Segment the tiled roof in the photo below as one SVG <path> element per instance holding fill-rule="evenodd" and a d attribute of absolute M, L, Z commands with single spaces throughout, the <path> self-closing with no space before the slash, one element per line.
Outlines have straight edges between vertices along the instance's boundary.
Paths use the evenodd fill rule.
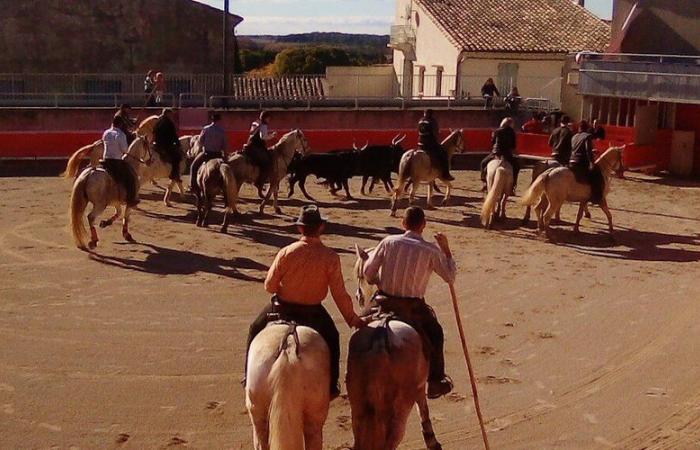
<path fill-rule="evenodd" d="M 260 77 L 235 77 L 232 86 L 232 95 L 241 99 L 267 99 L 271 100 L 278 99 L 320 99 L 324 97 L 323 82 L 322 84 L 323 76 L 310 76 L 300 76 L 276 78 L 270 77 L 258 78 Z"/>
<path fill-rule="evenodd" d="M 486 52 L 546 52 L 565 53 L 583 51 L 604 51 L 610 40 L 610 26 L 584 8 L 577 5 L 571 0 L 416 0 L 428 12 L 453 44 L 467 51 Z"/>

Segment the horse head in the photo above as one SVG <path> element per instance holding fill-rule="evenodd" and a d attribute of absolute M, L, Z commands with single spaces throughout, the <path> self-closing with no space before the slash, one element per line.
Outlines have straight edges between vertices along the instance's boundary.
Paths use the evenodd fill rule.
<path fill-rule="evenodd" d="M 360 306 L 364 308 L 369 298 L 373 295 L 374 291 L 371 284 L 366 279 L 364 275 L 364 266 L 369 257 L 368 251 L 362 249 L 355 243 L 355 249 L 357 260 L 354 267 L 354 271 L 358 284 L 355 296 Z"/>
<path fill-rule="evenodd" d="M 451 132 L 447 138 L 442 142 L 442 145 L 448 153 L 451 155 L 455 153 L 464 153 L 464 146 L 463 129 L 458 129 Z"/>
<path fill-rule="evenodd" d="M 595 162 L 605 174 L 614 174 L 621 178 L 624 178 L 624 168 L 623 155 L 626 144 L 622 146 L 611 147 L 602 154 Z"/>

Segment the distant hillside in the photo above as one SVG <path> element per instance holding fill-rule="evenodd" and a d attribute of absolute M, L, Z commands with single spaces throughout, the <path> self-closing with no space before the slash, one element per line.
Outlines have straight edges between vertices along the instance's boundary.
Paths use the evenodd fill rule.
<path fill-rule="evenodd" d="M 317 32 L 312 33 L 294 34 L 282 36 L 264 35 L 246 35 L 238 37 L 243 65 L 245 72 L 263 68 L 273 63 L 277 55 L 286 50 L 298 48 L 324 48 L 344 50 L 348 55 L 350 65 L 363 65 L 387 63 L 391 61 L 392 51 L 387 46 L 389 42 L 389 35 L 354 34 Z"/>

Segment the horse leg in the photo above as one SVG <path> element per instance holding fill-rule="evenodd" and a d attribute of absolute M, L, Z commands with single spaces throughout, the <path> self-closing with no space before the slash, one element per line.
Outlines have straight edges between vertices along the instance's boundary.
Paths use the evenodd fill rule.
<path fill-rule="evenodd" d="M 591 217 L 592 217 L 588 207 L 588 204 L 586 204 L 584 208 L 584 217 L 588 218 L 586 219 L 591 219 Z"/>
<path fill-rule="evenodd" d="M 397 208 L 397 204 L 403 193 L 405 182 L 399 178 L 398 187 L 394 191 L 391 198 L 390 215 L 391 217 L 395 217 Z"/>
<path fill-rule="evenodd" d="M 109 220 L 104 220 L 100 222 L 99 227 L 101 228 L 105 228 L 112 225 L 121 215 L 121 207 L 119 206 L 115 208 L 115 214 L 108 219 Z"/>
<path fill-rule="evenodd" d="M 523 226 L 527 226 L 529 223 L 531 215 L 531 206 L 527 206 L 526 209 L 525 215 L 522 220 L 521 225 Z"/>
<path fill-rule="evenodd" d="M 94 204 L 93 208 L 87 217 L 88 219 L 91 235 L 91 239 L 87 246 L 91 249 L 93 249 L 97 247 L 99 240 L 95 226 L 95 222 L 104 211 L 106 209 L 106 205 L 102 204 Z"/>
<path fill-rule="evenodd" d="M 365 187 L 367 182 L 369 178 L 369 176 L 365 175 L 362 178 L 361 190 L 361 194 L 362 196 L 366 196 Z"/>
<path fill-rule="evenodd" d="M 178 181 L 177 184 L 178 189 L 181 199 L 184 199 L 185 193 L 183 186 L 182 181 Z"/>
<path fill-rule="evenodd" d="M 578 209 L 577 214 L 576 221 L 574 225 L 573 231 L 578 234 L 580 231 L 579 225 L 585 208 L 586 202 L 581 202 Z"/>
<path fill-rule="evenodd" d="M 248 412 L 253 426 L 253 442 L 255 450 L 269 450 L 269 424 L 266 410 L 263 415 L 256 407 Z"/>
<path fill-rule="evenodd" d="M 323 450 L 323 427 L 324 421 L 319 422 L 307 418 L 304 422 L 304 432 L 305 450 Z"/>
<path fill-rule="evenodd" d="M 277 182 L 274 187 L 274 190 L 271 185 L 269 189 L 272 189 L 273 199 L 273 205 L 274 211 L 278 214 L 282 214 L 282 211 L 278 204 L 279 184 L 279 182 Z"/>
<path fill-rule="evenodd" d="M 447 205 L 451 197 L 451 194 L 452 186 L 451 182 L 446 182 L 446 191 L 445 195 L 443 199 L 442 205 L 445 206 Z M 437 186 L 434 182 L 433 184 L 434 188 L 438 189 L 437 188 Z"/>
<path fill-rule="evenodd" d="M 421 422 L 422 433 L 427 449 L 432 450 L 442 450 L 442 446 L 437 439 L 433 429 L 429 411 L 427 399 L 423 391 L 419 397 L 418 401 L 416 402 Z"/>
<path fill-rule="evenodd" d="M 610 236 L 613 240 L 614 239 L 613 234 L 613 224 L 612 215 L 608 206 L 605 198 L 601 201 L 600 206 L 606 216 L 608 220 L 608 225 Z"/>
<path fill-rule="evenodd" d="M 506 191 L 503 196 L 501 201 L 500 216 L 501 220 L 506 220 L 507 218 L 506 210 L 508 198 L 508 192 L 510 191 Z"/>
<path fill-rule="evenodd" d="M 427 183 L 427 191 L 426 205 L 429 209 L 433 207 L 432 198 L 434 193 L 433 192 L 433 183 L 431 183 L 433 182 Z"/>
<path fill-rule="evenodd" d="M 136 241 L 134 239 L 129 232 L 128 225 L 129 227 L 129 220 L 131 209 L 131 208 L 127 206 L 124 213 L 123 220 L 122 235 L 125 240 L 132 243 Z"/>
<path fill-rule="evenodd" d="M 550 223 L 556 211 L 561 205 L 555 206 L 551 198 L 543 217 L 543 228 L 547 236 L 551 240 L 552 238 L 550 231 Z"/>

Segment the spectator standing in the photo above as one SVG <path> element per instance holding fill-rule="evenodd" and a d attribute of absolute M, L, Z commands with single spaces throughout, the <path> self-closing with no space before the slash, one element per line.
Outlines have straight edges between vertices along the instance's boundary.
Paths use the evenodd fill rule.
<path fill-rule="evenodd" d="M 512 116 L 517 115 L 518 110 L 522 101 L 522 98 L 519 93 L 518 88 L 514 86 L 504 100 L 505 102 L 506 111 Z"/>
<path fill-rule="evenodd" d="M 163 97 L 166 87 L 164 74 L 162 72 L 158 72 L 155 77 L 155 100 L 156 104 L 160 106 L 163 101 Z"/>
<path fill-rule="evenodd" d="M 144 82 L 144 93 L 148 95 L 147 104 L 150 107 L 155 106 L 154 96 L 155 88 L 155 70 L 149 70 L 146 75 Z"/>
<path fill-rule="evenodd" d="M 488 78 L 485 83 L 482 87 L 481 92 L 482 96 L 485 100 L 485 109 L 492 108 L 493 102 L 494 97 L 500 97 L 500 93 L 497 88 L 492 78 Z"/>

